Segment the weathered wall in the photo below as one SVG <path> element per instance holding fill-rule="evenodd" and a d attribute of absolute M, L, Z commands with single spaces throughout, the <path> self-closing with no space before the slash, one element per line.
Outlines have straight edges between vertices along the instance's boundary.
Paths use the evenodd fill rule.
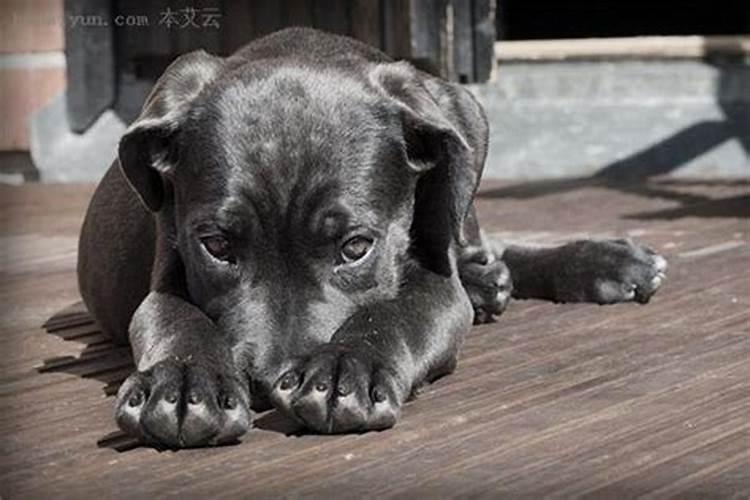
<path fill-rule="evenodd" d="M 0 0 L 0 108 L 2 115 L 0 122 L 0 151 L 25 151 L 29 149 L 28 125 L 31 114 L 44 105 L 55 95 L 63 91 L 65 84 L 65 60 L 63 54 L 63 0 Z"/>
<path fill-rule="evenodd" d="M 694 60 L 657 60 L 651 61 L 515 63 L 500 64 L 495 82 L 471 87 L 486 108 L 491 124 L 491 147 L 485 176 L 489 177 L 532 178 L 591 175 L 606 169 L 607 173 L 619 175 L 649 175 L 669 172 L 676 175 L 729 176 L 750 176 L 750 65 L 735 62 L 711 63 Z"/>

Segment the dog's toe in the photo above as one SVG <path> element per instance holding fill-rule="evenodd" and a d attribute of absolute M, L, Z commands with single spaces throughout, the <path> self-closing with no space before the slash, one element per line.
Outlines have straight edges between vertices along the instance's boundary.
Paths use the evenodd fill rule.
<path fill-rule="evenodd" d="M 277 408 L 291 416 L 311 430 L 326 434 L 385 429 L 394 425 L 398 417 L 400 405 L 397 387 L 391 374 L 363 353 L 338 345 L 330 344 L 325 346 L 282 376 L 277 382 L 272 392 L 272 399 Z"/>
<path fill-rule="evenodd" d="M 192 447 L 219 444 L 235 440 L 249 429 L 251 423 L 250 404 L 248 392 L 236 376 L 217 373 L 214 368 L 168 360 L 157 364 L 147 371 L 133 373 L 118 391 L 115 413 L 117 423 L 126 433 L 140 438 L 147 443 L 170 448 Z"/>
<path fill-rule="evenodd" d="M 635 243 L 630 240 L 588 242 L 585 257 L 586 263 L 585 272 L 591 275 L 591 280 L 594 284 L 588 299 L 603 304 L 634 301 L 643 304 L 648 303 L 651 298 L 663 284 L 666 279 L 666 272 L 668 265 L 666 259 L 649 248 Z M 588 279 L 583 276 L 582 281 Z M 585 286 L 581 289 L 586 290 Z"/>

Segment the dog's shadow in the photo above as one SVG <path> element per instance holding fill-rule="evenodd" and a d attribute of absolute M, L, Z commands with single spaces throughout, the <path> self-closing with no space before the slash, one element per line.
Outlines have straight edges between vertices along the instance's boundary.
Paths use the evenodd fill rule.
<path fill-rule="evenodd" d="M 45 359 L 36 369 L 38 373 L 63 373 L 72 374 L 82 378 L 94 379 L 103 383 L 102 390 L 107 397 L 115 396 L 122 383 L 135 369 L 131 353 L 129 347 L 116 345 L 104 334 L 88 312 L 83 302 L 77 302 L 56 313 L 44 323 L 43 327 L 47 333 L 69 342 L 81 343 L 82 349 L 78 356 L 62 356 Z M 262 430 L 281 433 L 290 436 L 303 435 L 302 426 L 274 410 L 257 415 L 254 427 Z M 113 449 L 119 452 L 129 451 L 146 445 L 118 430 L 107 434 L 97 441 L 97 446 Z"/>

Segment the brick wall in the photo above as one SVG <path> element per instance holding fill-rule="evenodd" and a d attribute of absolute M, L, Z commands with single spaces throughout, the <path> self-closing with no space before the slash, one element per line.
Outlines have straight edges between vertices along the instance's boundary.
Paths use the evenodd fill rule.
<path fill-rule="evenodd" d="M 2 116 L 0 123 L 0 152 L 15 151 L 27 151 L 29 147 L 28 126 L 30 116 L 53 97 L 65 89 L 64 26 L 63 0 L 0 0 L 0 112 Z"/>

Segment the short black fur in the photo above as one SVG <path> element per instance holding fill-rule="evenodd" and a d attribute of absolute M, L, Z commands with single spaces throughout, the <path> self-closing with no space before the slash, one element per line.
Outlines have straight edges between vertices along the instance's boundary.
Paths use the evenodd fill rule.
<path fill-rule="evenodd" d="M 137 369 L 119 390 L 115 411 L 117 422 L 126 432 L 163 447 L 189 447 L 233 442 L 251 427 L 251 410 L 273 406 L 317 432 L 357 432 L 393 426 L 403 405 L 419 385 L 454 370 L 461 341 L 472 322 L 490 321 L 502 312 L 511 297 L 594 302 L 647 301 L 660 285 L 666 265 L 662 257 L 631 241 L 583 241 L 542 249 L 489 243 L 480 232 L 472 202 L 486 158 L 489 125 L 479 104 L 466 89 L 426 74 L 351 39 L 295 27 L 257 40 L 227 59 L 196 51 L 176 59 L 157 83 L 138 118 L 120 141 L 119 155 L 93 196 L 80 237 L 79 288 L 90 311 L 113 340 L 131 345 Z"/>

